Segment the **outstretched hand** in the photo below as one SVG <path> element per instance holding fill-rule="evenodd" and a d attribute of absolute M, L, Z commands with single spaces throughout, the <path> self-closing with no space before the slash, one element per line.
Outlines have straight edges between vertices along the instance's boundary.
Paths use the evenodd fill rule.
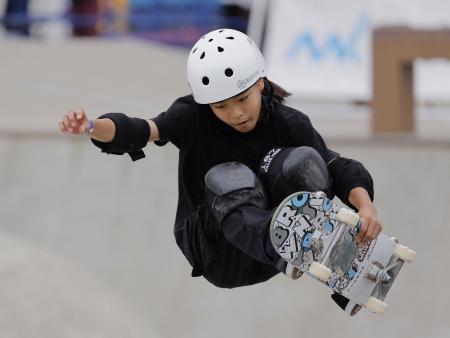
<path fill-rule="evenodd" d="M 89 121 L 85 111 L 82 109 L 74 109 L 65 114 L 62 119 L 59 123 L 60 130 L 64 133 L 73 134 L 83 134 L 88 130 L 89 126 Z"/>

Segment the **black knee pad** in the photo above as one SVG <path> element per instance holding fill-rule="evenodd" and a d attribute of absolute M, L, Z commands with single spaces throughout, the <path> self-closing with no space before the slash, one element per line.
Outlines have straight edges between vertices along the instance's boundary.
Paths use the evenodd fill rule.
<path fill-rule="evenodd" d="M 243 164 L 236 162 L 229 162 L 217 165 L 210 169 L 205 176 L 206 191 L 205 194 L 206 200 L 220 226 L 224 219 L 240 206 L 247 205 L 251 205 L 265 209 L 267 205 L 266 197 L 262 183 L 253 171 Z"/>
<path fill-rule="evenodd" d="M 327 165 L 319 153 L 313 148 L 304 146 L 295 148 L 277 148 L 273 149 L 265 156 L 260 165 L 259 174 L 270 194 L 271 202 L 275 205 L 281 202 L 284 198 L 293 193 L 300 191 L 322 191 L 329 195 L 331 192 L 331 183 Z"/>

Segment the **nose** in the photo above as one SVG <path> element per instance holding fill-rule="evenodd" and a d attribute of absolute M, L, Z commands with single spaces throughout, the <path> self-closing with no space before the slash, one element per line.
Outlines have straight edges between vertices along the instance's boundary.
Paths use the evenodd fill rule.
<path fill-rule="evenodd" d="M 242 117 L 244 114 L 242 110 L 238 108 L 234 108 L 236 109 L 233 109 L 232 114 L 231 116 L 232 120 L 237 121 L 239 121 Z"/>

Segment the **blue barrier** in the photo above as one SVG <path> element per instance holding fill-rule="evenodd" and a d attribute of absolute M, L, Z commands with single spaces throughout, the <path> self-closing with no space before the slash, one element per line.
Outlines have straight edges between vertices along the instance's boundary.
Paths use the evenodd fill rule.
<path fill-rule="evenodd" d="M 207 32 L 214 29 L 232 26 L 245 26 L 246 20 L 239 17 L 224 17 L 217 6 L 180 6 L 176 7 L 164 6 L 146 6 L 141 8 L 135 7 L 128 12 L 122 15 L 118 15 L 111 11 L 106 11 L 99 14 L 89 14 L 77 15 L 69 13 L 65 13 L 58 15 L 42 15 L 10 14 L 5 17 L 0 17 L 0 22 L 4 25 L 17 27 L 44 24 L 51 22 L 67 22 L 74 28 L 84 28 L 95 27 L 98 22 L 105 26 L 111 26 L 117 22 L 126 23 L 128 28 L 128 33 L 137 35 L 152 40 L 156 40 L 177 45 L 189 47 L 201 36 Z M 115 34 L 113 30 L 107 30 L 99 33 L 105 35 L 110 36 Z M 189 34 L 178 34 L 184 29 L 189 30 Z M 124 31 L 116 34 L 124 35 Z"/>
<path fill-rule="evenodd" d="M 145 24 L 146 27 L 151 28 L 168 27 L 166 26 L 177 27 L 188 24 L 198 26 L 218 25 L 223 22 L 223 16 L 216 13 L 205 14 L 205 16 L 200 18 L 196 16 L 177 13 L 172 14 L 160 11 L 151 13 L 120 15 L 105 14 L 99 15 L 76 15 L 68 14 L 64 15 L 42 16 L 31 16 L 20 14 L 9 15 L 6 17 L 0 17 L 0 22 L 7 24 L 16 25 L 39 24 L 51 22 L 68 22 L 75 27 L 91 26 L 99 22 L 108 22 L 113 23 L 119 21 L 125 21 L 131 24 L 140 25 Z M 235 20 L 242 21 L 237 19 Z"/>

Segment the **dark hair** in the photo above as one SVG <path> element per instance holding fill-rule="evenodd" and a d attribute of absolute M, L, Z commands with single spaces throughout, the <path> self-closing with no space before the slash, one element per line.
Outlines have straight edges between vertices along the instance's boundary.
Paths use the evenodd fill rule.
<path fill-rule="evenodd" d="M 262 94 L 280 103 L 283 103 L 288 96 L 292 95 L 292 94 L 288 92 L 280 86 L 277 84 L 271 81 L 266 78 L 264 78 L 264 80 L 265 86 L 263 91 Z"/>

